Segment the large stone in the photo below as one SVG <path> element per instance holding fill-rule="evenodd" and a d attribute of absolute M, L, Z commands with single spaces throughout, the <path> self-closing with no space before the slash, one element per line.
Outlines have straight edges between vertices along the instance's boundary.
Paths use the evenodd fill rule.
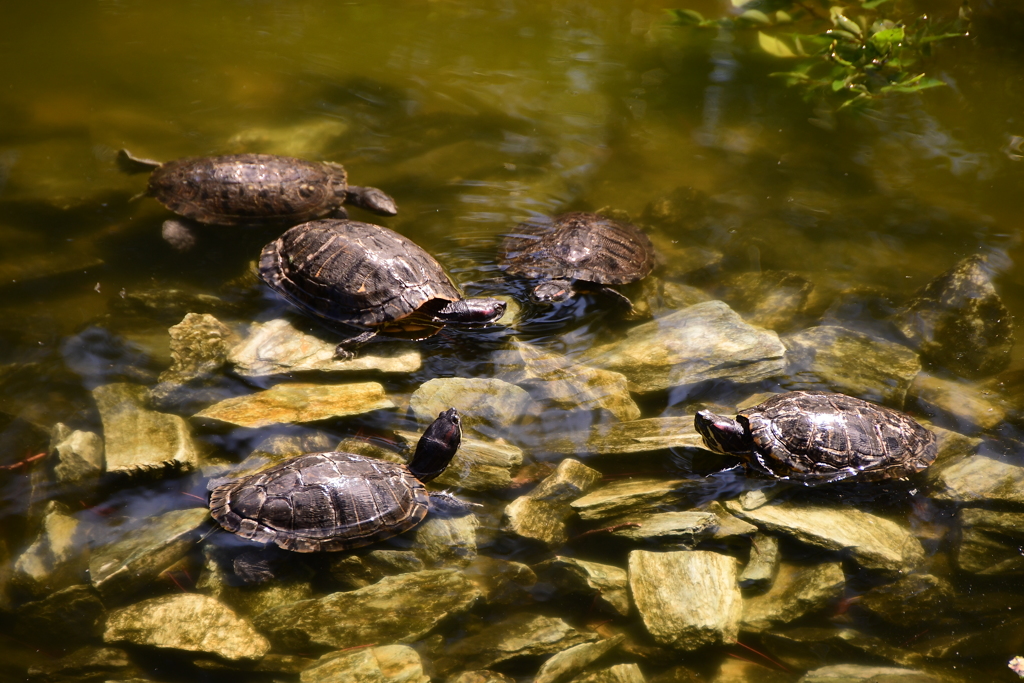
<path fill-rule="evenodd" d="M 543 663 L 534 680 L 534 683 L 562 683 L 581 671 L 589 665 L 609 652 L 625 640 L 625 634 L 617 634 L 599 641 L 577 645 L 554 655 Z"/>
<path fill-rule="evenodd" d="M 799 566 L 783 563 L 770 589 L 765 593 L 744 599 L 741 630 L 757 632 L 770 630 L 822 609 L 842 594 L 845 586 L 845 578 L 840 562 L 830 562 L 811 566 Z"/>
<path fill-rule="evenodd" d="M 634 420 L 626 422 L 599 424 L 580 434 L 561 434 L 544 442 L 545 449 L 558 453 L 613 455 L 641 453 L 672 448 L 704 448 L 702 437 L 696 432 L 692 416 L 671 416 Z"/>
<path fill-rule="evenodd" d="M 394 407 L 394 403 L 387 398 L 383 386 L 375 382 L 337 385 L 293 384 L 280 384 L 268 390 L 245 396 L 228 399 L 207 408 L 194 415 L 193 419 L 251 428 L 257 428 L 277 424 L 304 423 L 365 413 Z"/>
<path fill-rule="evenodd" d="M 714 513 L 698 511 L 676 511 L 672 512 L 638 513 L 616 520 L 618 524 L 627 525 L 610 532 L 616 537 L 643 543 L 670 543 L 693 547 L 702 540 L 713 536 L 718 528 L 718 518 Z"/>
<path fill-rule="evenodd" d="M 62 657 L 29 667 L 28 674 L 34 680 L 38 679 L 63 683 L 77 681 L 140 680 L 143 673 L 141 669 L 133 664 L 127 652 L 119 648 L 88 646 L 84 646 Z"/>
<path fill-rule="evenodd" d="M 619 615 L 626 616 L 630 613 L 630 601 L 628 591 L 628 576 L 626 571 L 615 566 L 561 556 L 557 556 L 534 567 L 539 579 L 552 585 L 558 592 L 573 595 L 581 595 L 591 598 L 598 604 Z"/>
<path fill-rule="evenodd" d="M 108 617 L 103 638 L 106 643 L 123 643 L 215 655 L 230 660 L 256 660 L 266 654 L 270 648 L 269 642 L 252 628 L 250 624 L 214 598 L 194 593 L 184 593 L 148 599 L 113 612 Z"/>
<path fill-rule="evenodd" d="M 545 401 L 557 408 L 570 411 L 603 409 L 620 420 L 634 420 L 640 417 L 640 409 L 629 395 L 626 378 L 622 374 L 575 363 L 565 356 L 541 351 L 533 345 L 513 340 L 511 350 L 498 354 L 494 361 L 498 378 L 525 388 L 537 401 Z"/>
<path fill-rule="evenodd" d="M 330 569 L 333 579 L 348 590 L 361 588 L 374 584 L 384 577 L 405 573 L 422 571 L 425 567 L 424 562 L 411 550 L 373 550 L 364 554 L 351 554 L 332 559 Z"/>
<path fill-rule="evenodd" d="M 516 536 L 540 542 L 551 548 L 561 545 L 569 538 L 565 522 L 575 513 L 567 504 L 595 487 L 602 477 L 600 473 L 568 457 L 560 462 L 556 470 L 531 491 L 511 502 L 504 511 L 503 527 L 506 532 Z"/>
<path fill-rule="evenodd" d="M 301 683 L 339 683 L 345 681 L 364 683 L 429 683 L 430 677 L 424 675 L 422 662 L 417 651 L 407 645 L 387 645 L 379 647 L 363 648 L 346 652 L 332 652 L 321 657 L 314 665 L 301 672 L 300 679 Z"/>
<path fill-rule="evenodd" d="M 543 480 L 531 491 L 526 495 L 534 499 L 560 503 L 567 503 L 579 498 L 593 489 L 600 481 L 602 476 L 600 472 L 583 464 L 577 460 L 571 458 L 567 458 L 560 461 L 554 472 Z"/>
<path fill-rule="evenodd" d="M 761 533 L 757 533 L 752 537 L 749 559 L 739 577 L 739 585 L 743 588 L 760 590 L 771 585 L 779 568 L 780 558 L 779 542 L 776 537 Z"/>
<path fill-rule="evenodd" d="M 52 593 L 41 600 L 27 603 L 18 608 L 19 627 L 29 633 L 36 639 L 65 642 L 74 642 L 90 639 L 100 634 L 100 624 L 105 612 L 104 606 L 93 588 L 86 584 L 78 584 Z"/>
<path fill-rule="evenodd" d="M 924 560 L 924 550 L 919 541 L 907 530 L 893 521 L 846 506 L 824 506 L 787 502 L 774 502 L 748 511 L 736 501 L 730 501 L 725 505 L 731 513 L 758 526 L 768 533 L 785 535 L 814 546 L 845 553 L 864 568 L 890 573 L 908 572 Z"/>
<path fill-rule="evenodd" d="M 596 520 L 622 516 L 646 510 L 663 504 L 676 503 L 685 498 L 685 488 L 694 484 L 688 480 L 634 479 L 625 479 L 607 484 L 572 502 L 571 506 L 583 520 Z"/>
<path fill-rule="evenodd" d="M 551 655 L 577 645 L 595 640 L 596 636 L 578 631 L 560 619 L 525 613 L 517 613 L 451 645 L 447 651 L 449 662 L 439 661 L 438 666 L 442 668 L 448 663 L 455 663 L 468 669 L 486 669 L 497 664 L 522 657 Z"/>
<path fill-rule="evenodd" d="M 932 486 L 929 496 L 938 500 L 970 505 L 974 504 L 997 503 L 1024 505 L 1024 467 L 983 455 L 973 455 L 959 458 L 936 469 L 935 473 L 929 473 L 929 479 Z"/>
<path fill-rule="evenodd" d="M 721 663 L 715 676 L 711 679 L 711 683 L 791 683 L 792 678 L 789 673 L 770 668 L 768 664 L 749 660 L 725 658 Z M 651 683 L 662 683 L 657 680 Z"/>
<path fill-rule="evenodd" d="M 355 591 L 331 594 L 319 599 L 303 600 L 265 612 L 255 619 L 255 624 L 278 648 L 299 649 L 317 646 L 344 648 L 370 643 L 412 642 L 424 636 L 447 617 L 466 612 L 481 595 L 481 591 L 459 571 L 441 568 L 386 577 L 375 584 Z"/>
<path fill-rule="evenodd" d="M 641 393 L 653 392 L 715 379 L 725 379 L 737 383 L 750 383 L 780 375 L 783 371 L 785 349 L 775 332 L 754 327 L 744 322 L 738 314 L 721 301 L 710 301 L 692 306 L 631 329 L 623 341 L 593 350 L 588 356 L 587 362 L 598 367 L 620 372 L 629 379 L 631 390 Z"/>
<path fill-rule="evenodd" d="M 460 567 L 468 565 L 477 555 L 477 530 L 480 524 L 476 514 L 462 514 L 455 516 L 431 514 L 411 531 L 398 537 L 395 542 L 401 545 L 408 542 L 409 546 L 428 568 L 449 567 Z"/>
<path fill-rule="evenodd" d="M 959 569 L 966 572 L 987 575 L 1024 575 L 1024 557 L 1021 553 L 1021 548 L 1024 543 L 1024 512 L 1002 512 L 980 509 L 962 509 L 957 514 L 958 533 L 955 540 L 954 560 Z"/>
<path fill-rule="evenodd" d="M 171 511 L 136 524 L 125 525 L 114 530 L 117 535 L 116 539 L 94 551 L 89 560 L 90 575 L 93 586 L 105 597 L 119 597 L 144 588 L 189 551 L 199 539 L 200 528 L 209 517 L 208 510 L 204 507 Z"/>
<path fill-rule="evenodd" d="M 936 377 L 927 373 L 920 373 L 911 385 L 908 398 L 917 405 L 923 413 L 934 416 L 940 415 L 951 421 L 958 431 L 972 433 L 993 429 L 1005 421 L 1008 414 L 1006 405 L 992 396 L 992 392 L 982 390 L 959 381 L 953 381 Z"/>
<path fill-rule="evenodd" d="M 464 434 L 459 450 L 443 473 L 432 482 L 439 487 L 465 489 L 471 491 L 492 491 L 509 489 L 512 484 L 511 470 L 521 465 L 523 458 L 523 451 L 501 439 L 480 439 Z M 405 460 L 410 460 L 421 434 L 407 431 L 396 431 L 395 435 L 405 446 Z"/>
<path fill-rule="evenodd" d="M 647 683 L 639 666 L 633 662 L 626 664 L 620 664 L 601 670 L 585 674 L 574 679 L 569 683 Z"/>
<path fill-rule="evenodd" d="M 43 510 L 42 521 L 38 534 L 33 542 L 15 561 L 12 579 L 17 586 L 32 596 L 40 597 L 55 590 L 79 583 L 85 562 L 81 552 L 84 541 L 79 531 L 79 522 L 65 505 L 56 501 L 50 501 Z"/>
<path fill-rule="evenodd" d="M 525 390 L 513 384 L 496 379 L 448 377 L 429 380 L 420 386 L 410 397 L 410 406 L 418 421 L 423 425 L 429 424 L 444 410 L 455 407 L 463 417 L 463 429 L 490 437 L 509 434 L 517 423 L 534 410 L 535 402 Z"/>
<path fill-rule="evenodd" d="M 187 313 L 180 323 L 169 328 L 172 365 L 160 375 L 159 382 L 172 382 L 180 384 L 197 380 L 207 379 L 221 371 L 226 361 L 229 349 L 238 341 L 237 336 L 231 329 L 209 314 Z"/>
<path fill-rule="evenodd" d="M 778 271 L 758 271 L 741 273 L 724 279 L 723 284 L 725 291 L 722 298 L 744 316 L 747 321 L 757 326 L 780 331 L 791 327 L 795 318 L 803 311 L 813 286 L 811 282 L 798 274 Z"/>
<path fill-rule="evenodd" d="M 355 372 L 410 373 L 419 370 L 422 364 L 421 352 L 405 345 L 382 352 L 377 344 L 350 359 L 335 358 L 336 341 L 330 341 L 298 329 L 292 321 L 282 318 L 262 323 L 253 323 L 246 338 L 231 349 L 228 358 L 236 374 L 245 377 L 267 377 L 302 372 Z"/>
<path fill-rule="evenodd" d="M 58 482 L 62 484 L 77 484 L 96 479 L 103 471 L 104 446 L 102 438 L 94 432 L 78 430 L 73 431 L 62 423 L 57 423 L 51 433 L 50 453 L 56 457 L 57 462 L 54 467 L 54 473 Z"/>
<path fill-rule="evenodd" d="M 736 561 L 731 557 L 707 551 L 653 552 L 634 550 L 629 555 L 629 584 L 633 599 L 647 629 L 658 643 L 682 650 L 695 650 L 707 645 L 735 643 L 742 611 L 742 599 L 737 583 Z"/>
<path fill-rule="evenodd" d="M 105 446 L 105 472 L 130 476 L 153 475 L 190 471 L 196 468 L 199 459 L 187 422 L 179 416 L 149 410 L 146 406 L 148 393 L 145 387 L 124 383 L 116 383 L 96 387 L 92 392 L 103 423 Z"/>
<path fill-rule="evenodd" d="M 953 586 L 946 579 L 928 574 L 913 573 L 903 577 L 895 582 L 876 587 L 861 595 L 856 607 L 864 609 L 890 623 L 900 626 L 914 626 L 936 621 L 941 615 L 952 607 L 954 596 Z"/>
<path fill-rule="evenodd" d="M 902 345 L 874 338 L 860 332 L 837 326 L 817 326 L 783 338 L 789 361 L 787 389 L 826 389 L 894 406 L 902 406 L 911 383 L 921 368 L 917 354 Z"/>
<path fill-rule="evenodd" d="M 975 378 L 993 374 L 1005 368 L 1010 361 L 1014 338 L 1012 317 L 995 290 L 991 270 L 984 256 L 973 256 L 963 260 L 918 291 L 916 297 L 893 316 L 895 326 L 911 345 L 932 363 L 964 377 Z"/>
<path fill-rule="evenodd" d="M 820 668 L 807 672 L 797 683 L 942 683 L 942 680 L 922 672 L 910 669 L 890 667 L 884 667 L 854 664 L 838 664 Z"/>

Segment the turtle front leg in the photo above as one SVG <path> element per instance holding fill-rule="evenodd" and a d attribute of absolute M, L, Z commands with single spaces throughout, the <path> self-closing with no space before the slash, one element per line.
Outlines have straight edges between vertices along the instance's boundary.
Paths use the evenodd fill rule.
<path fill-rule="evenodd" d="M 365 343 L 377 335 L 377 330 L 365 330 L 359 334 L 342 341 L 336 346 L 334 353 L 334 358 L 338 360 L 350 360 L 356 357 L 353 349 Z"/>
<path fill-rule="evenodd" d="M 447 491 L 438 492 L 430 491 L 429 494 L 431 512 L 437 514 L 452 516 L 461 516 L 471 513 L 474 508 L 481 508 L 481 505 L 461 500 L 451 493 Z"/>
<path fill-rule="evenodd" d="M 594 293 L 602 296 L 615 306 L 623 308 L 626 314 L 633 314 L 635 311 L 632 301 L 618 290 L 608 286 L 603 286 L 593 290 Z"/>
<path fill-rule="evenodd" d="M 370 187 L 348 186 L 346 194 L 345 202 L 376 214 L 386 216 L 395 216 L 398 212 L 397 205 L 393 198 L 377 188 Z"/>

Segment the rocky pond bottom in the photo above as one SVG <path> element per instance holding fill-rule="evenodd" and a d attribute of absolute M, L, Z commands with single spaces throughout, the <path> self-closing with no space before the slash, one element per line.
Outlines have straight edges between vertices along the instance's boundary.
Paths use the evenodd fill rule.
<path fill-rule="evenodd" d="M 0 579 L 0 670 L 11 679 L 41 681 L 288 681 L 658 683 L 909 683 L 1014 680 L 1005 662 L 1024 651 L 1024 558 L 1024 464 L 1013 455 L 1021 407 L 1016 375 L 1003 372 L 1013 338 L 990 313 L 1001 305 L 979 259 L 967 259 L 893 314 L 891 336 L 869 334 L 837 315 L 820 315 L 807 327 L 810 285 L 770 274 L 716 293 L 668 281 L 647 282 L 637 300 L 637 321 L 606 343 L 562 355 L 512 336 L 481 352 L 472 378 L 446 377 L 415 344 L 371 344 L 354 360 L 334 360 L 332 340 L 294 318 L 247 323 L 249 313 L 215 297 L 168 293 L 126 302 L 156 337 L 168 312 L 179 321 L 169 329 L 170 364 L 162 367 L 131 341 L 146 335 L 94 327 L 66 341 L 64 356 L 89 388 L 76 423 L 41 424 L 22 417 L 2 416 L 0 438 L 24 459 L 6 464 L 1 485 L 9 505 Z M 469 515 L 432 514 L 408 533 L 352 552 L 309 554 L 264 551 L 221 530 L 211 521 L 206 502 L 210 488 L 303 453 L 336 449 L 405 463 L 425 425 L 450 406 L 463 414 L 464 443 L 448 470 L 430 485 L 477 504 Z M 839 391 L 911 411 L 938 435 L 937 463 L 911 481 L 801 487 L 745 476 L 735 460 L 706 451 L 692 424 L 698 408 L 731 415 L 777 391 L 802 388 Z M 247 584 L 234 569 L 257 558 L 272 567 L 265 581 Z M 5 386 L 21 386 L 39 367 L 0 367 Z M 836 294 L 832 312 L 859 293 Z M 741 314 L 725 300 L 746 302 Z"/>

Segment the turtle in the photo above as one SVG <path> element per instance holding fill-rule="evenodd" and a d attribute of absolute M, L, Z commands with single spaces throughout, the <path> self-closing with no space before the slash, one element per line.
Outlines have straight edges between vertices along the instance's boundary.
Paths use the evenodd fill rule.
<path fill-rule="evenodd" d="M 244 539 L 265 544 L 272 543 L 285 550 L 303 553 L 347 550 L 371 544 L 400 534 L 418 525 L 433 507 L 452 513 L 468 512 L 473 505 L 460 500 L 448 492 L 428 492 L 424 485 L 444 472 L 461 444 L 461 417 L 454 407 L 440 413 L 424 432 L 408 465 L 338 451 L 309 453 L 284 461 L 261 472 L 216 486 L 211 493 L 209 507 L 214 520 L 226 530 Z"/>
<path fill-rule="evenodd" d="M 780 479 L 787 479 L 810 485 L 855 478 L 860 481 L 876 481 L 907 478 L 933 464 L 937 453 L 937 443 L 933 433 L 905 413 L 839 393 L 808 391 L 794 391 L 776 395 L 759 404 L 739 412 L 735 420 L 704 410 L 695 413 L 695 427 L 708 449 L 720 453 L 738 456 L 749 469 Z"/>
<path fill-rule="evenodd" d="M 246 225 L 290 226 L 312 219 L 328 216 L 347 218 L 344 203 L 384 216 L 397 215 L 397 206 L 393 199 L 377 188 L 349 186 L 344 166 L 330 162 L 316 162 L 290 157 L 265 154 L 241 154 L 201 157 L 187 157 L 164 163 L 136 157 L 122 149 L 118 156 L 119 165 L 128 172 L 151 171 L 146 194 L 189 221 L 204 224 L 227 226 Z M 186 221 L 168 220 L 163 225 L 163 237 L 181 252 L 191 248 L 196 240 Z"/>
<path fill-rule="evenodd" d="M 350 349 L 359 346 L 381 332 L 392 337 L 416 340 L 430 338 L 446 325 L 481 325 L 494 322 L 504 314 L 506 302 L 493 298 L 464 298 L 435 259 L 409 239 L 385 227 L 351 220 L 321 219 L 294 226 L 262 250 L 257 273 L 266 284 L 302 311 L 358 331 L 337 345 L 335 356 L 344 359 L 354 355 Z"/>
<path fill-rule="evenodd" d="M 652 272 L 655 262 L 655 252 L 650 239 L 637 227 L 595 213 L 573 212 L 550 218 L 544 217 L 519 224 L 513 232 L 505 236 L 499 251 L 499 261 L 508 275 L 537 280 L 530 297 L 537 302 L 555 303 L 567 300 L 577 292 L 589 291 L 606 295 L 632 309 L 632 304 L 626 296 L 609 286 L 626 284 L 641 280 Z"/>

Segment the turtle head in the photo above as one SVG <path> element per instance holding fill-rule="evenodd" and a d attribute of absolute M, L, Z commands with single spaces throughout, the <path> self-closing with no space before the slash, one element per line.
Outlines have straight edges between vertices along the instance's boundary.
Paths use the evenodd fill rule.
<path fill-rule="evenodd" d="M 434 314 L 435 319 L 440 322 L 471 325 L 493 323 L 504 315 L 507 305 L 505 301 L 494 298 L 469 298 L 450 302 Z"/>
<path fill-rule="evenodd" d="M 574 292 L 571 281 L 566 280 L 550 280 L 539 283 L 534 289 L 531 294 L 532 299 L 538 302 L 545 303 L 556 303 L 564 301 L 571 297 Z"/>
<path fill-rule="evenodd" d="M 418 442 L 415 453 L 408 467 L 411 473 L 422 482 L 430 481 L 444 472 L 460 446 L 462 433 L 460 415 L 454 407 L 440 413 L 425 431 Z"/>
<path fill-rule="evenodd" d="M 733 455 L 741 455 L 751 453 L 753 446 L 752 438 L 747 427 L 737 420 L 715 414 L 707 410 L 701 410 L 695 416 L 694 423 L 697 431 L 703 438 L 704 444 L 708 449 L 718 453 Z"/>
<path fill-rule="evenodd" d="M 398 211 L 397 205 L 394 199 L 376 187 L 368 187 L 348 186 L 345 192 L 345 203 L 384 216 L 392 216 L 397 215 Z"/>

